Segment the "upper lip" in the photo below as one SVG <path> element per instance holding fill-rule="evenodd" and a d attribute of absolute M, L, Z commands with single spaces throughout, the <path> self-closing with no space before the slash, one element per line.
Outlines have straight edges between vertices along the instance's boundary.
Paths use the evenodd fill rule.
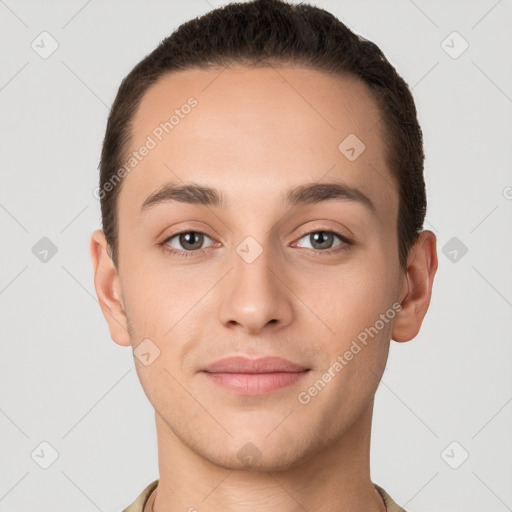
<path fill-rule="evenodd" d="M 203 371 L 214 373 L 238 373 L 255 374 L 281 372 L 299 372 L 308 370 L 308 368 L 285 359 L 278 357 L 269 356 L 255 359 L 242 356 L 231 356 L 216 361 L 204 368 Z"/>

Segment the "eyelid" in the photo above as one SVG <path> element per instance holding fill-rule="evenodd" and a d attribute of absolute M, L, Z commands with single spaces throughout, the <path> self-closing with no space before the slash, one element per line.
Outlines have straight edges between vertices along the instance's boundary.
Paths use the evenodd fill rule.
<path fill-rule="evenodd" d="M 177 228 L 176 225 L 171 226 L 160 233 L 159 238 L 162 233 L 166 232 L 170 232 L 173 234 L 168 235 L 164 238 L 163 242 L 173 237 L 184 233 L 193 232 L 203 234 L 207 236 L 213 240 L 217 240 L 217 237 L 209 234 L 210 231 L 208 227 L 201 222 L 198 223 L 202 226 L 193 225 L 188 223 L 183 224 L 179 223 Z M 176 228 L 179 231 L 175 231 Z"/>
<path fill-rule="evenodd" d="M 354 244 L 353 234 L 348 228 L 344 228 L 351 234 L 345 234 L 341 232 L 338 228 L 334 227 L 330 227 L 324 224 L 316 225 L 312 227 L 310 226 L 302 228 L 298 231 L 300 232 L 299 239 L 305 236 L 313 233 L 322 231 L 329 232 L 334 234 L 347 243 Z"/>

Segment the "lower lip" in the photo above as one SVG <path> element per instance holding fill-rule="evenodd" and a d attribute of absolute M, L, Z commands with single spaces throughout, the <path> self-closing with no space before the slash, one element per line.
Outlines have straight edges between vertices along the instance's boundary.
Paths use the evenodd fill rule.
<path fill-rule="evenodd" d="M 258 395 L 268 393 L 292 385 L 303 378 L 309 371 L 309 370 L 298 372 L 282 372 L 254 374 L 232 373 L 216 373 L 204 372 L 209 379 L 219 386 L 235 391 L 245 395 Z"/>

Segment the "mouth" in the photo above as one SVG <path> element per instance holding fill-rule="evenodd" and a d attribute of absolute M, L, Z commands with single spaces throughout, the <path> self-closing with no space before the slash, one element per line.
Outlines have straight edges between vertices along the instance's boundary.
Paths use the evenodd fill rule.
<path fill-rule="evenodd" d="M 234 356 L 219 360 L 207 366 L 202 371 L 209 381 L 222 388 L 231 390 L 243 395 L 257 395 L 266 394 L 295 384 L 309 373 L 310 369 L 287 360 L 276 357 L 266 357 L 255 359 L 238 356 Z"/>

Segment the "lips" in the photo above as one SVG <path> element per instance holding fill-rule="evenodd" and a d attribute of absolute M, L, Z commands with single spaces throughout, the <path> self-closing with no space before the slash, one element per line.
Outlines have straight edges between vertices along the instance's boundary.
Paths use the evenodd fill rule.
<path fill-rule="evenodd" d="M 239 356 L 232 356 L 217 361 L 207 366 L 203 371 L 211 373 L 238 373 L 251 374 L 274 373 L 287 373 L 302 372 L 308 370 L 308 368 L 279 357 L 266 357 L 255 359 Z"/>
<path fill-rule="evenodd" d="M 299 381 L 308 373 L 310 369 L 279 357 L 266 357 L 255 359 L 238 356 L 233 356 L 216 361 L 208 366 L 201 372 L 207 377 L 209 381 L 220 387 L 242 395 L 258 395 L 267 394 L 292 385 Z"/>

